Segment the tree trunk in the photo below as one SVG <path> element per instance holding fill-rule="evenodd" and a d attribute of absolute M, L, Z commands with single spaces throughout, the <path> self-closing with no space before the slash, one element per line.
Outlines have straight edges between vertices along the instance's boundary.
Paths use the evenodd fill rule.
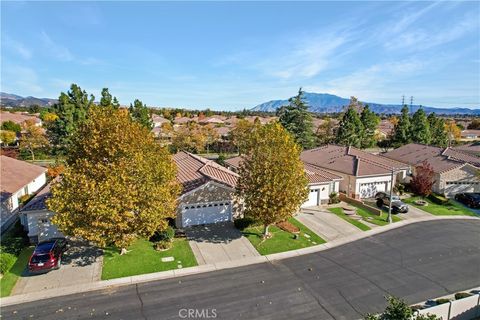
<path fill-rule="evenodd" d="M 36 160 L 34 158 L 34 153 L 32 149 L 30 151 L 32 157 L 32 161 Z"/>
<path fill-rule="evenodd" d="M 120 255 L 123 255 L 127 253 L 127 249 L 125 248 L 121 248 Z"/>
<path fill-rule="evenodd" d="M 269 226 L 270 225 L 264 225 L 264 228 L 263 239 L 266 239 L 270 237 L 269 230 L 268 232 Z"/>

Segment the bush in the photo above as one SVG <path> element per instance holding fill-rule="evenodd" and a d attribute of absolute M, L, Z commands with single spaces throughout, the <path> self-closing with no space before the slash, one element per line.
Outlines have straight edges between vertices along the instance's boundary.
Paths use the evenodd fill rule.
<path fill-rule="evenodd" d="M 398 194 L 399 195 L 403 195 L 405 193 L 405 189 L 406 189 L 404 184 L 400 183 L 399 183 L 394 186 L 394 192 Z"/>
<path fill-rule="evenodd" d="M 167 250 L 171 248 L 173 243 L 172 242 L 171 240 L 162 240 L 154 243 L 154 249 L 158 251 L 165 250 Z"/>
<path fill-rule="evenodd" d="M 330 192 L 329 199 L 329 204 L 335 204 L 340 202 L 340 197 L 339 199 L 338 193 L 334 192 L 332 192 L 331 194 Z"/>
<path fill-rule="evenodd" d="M 460 292 L 455 294 L 455 300 L 457 300 L 465 298 L 472 296 L 472 294 L 465 292 Z"/>
<path fill-rule="evenodd" d="M 24 194 L 26 195 L 22 195 L 19 199 L 19 202 L 22 204 L 24 204 L 30 200 L 33 196 L 34 195 Z"/>
<path fill-rule="evenodd" d="M 429 200 L 436 204 L 442 205 L 446 205 L 449 203 L 449 199 L 445 198 L 444 196 L 432 193 L 428 197 Z"/>
<path fill-rule="evenodd" d="M 154 242 L 167 241 L 171 242 L 173 239 L 175 235 L 175 230 L 170 226 L 168 226 L 165 230 L 161 231 L 156 231 L 152 237 L 151 236 L 150 241 Z"/>
<path fill-rule="evenodd" d="M 450 302 L 450 299 L 444 298 L 439 298 L 441 299 L 436 299 L 435 301 L 437 305 L 444 304 Z"/>
<path fill-rule="evenodd" d="M 0 273 L 3 274 L 4 274 L 9 271 L 11 267 L 12 267 L 16 260 L 16 256 L 12 254 L 4 252 L 0 253 Z"/>
<path fill-rule="evenodd" d="M 234 219 L 234 224 L 237 229 L 242 230 L 246 229 L 247 228 L 255 223 L 254 219 L 253 219 L 249 217 L 245 217 L 243 218 L 239 218 L 235 220 Z"/>

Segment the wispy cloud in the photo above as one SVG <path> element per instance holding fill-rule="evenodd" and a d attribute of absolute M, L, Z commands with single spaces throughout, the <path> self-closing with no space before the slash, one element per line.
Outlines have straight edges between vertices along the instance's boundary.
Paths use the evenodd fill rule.
<path fill-rule="evenodd" d="M 4 36 L 3 37 L 3 42 L 4 46 L 14 51 L 14 52 L 20 56 L 25 59 L 29 59 L 32 57 L 32 53 L 30 49 L 26 47 L 23 43 L 17 41 L 11 38 L 7 35 L 6 35 Z"/>
<path fill-rule="evenodd" d="M 36 72 L 32 69 L 27 67 L 15 65 L 9 65 L 9 67 L 2 70 L 1 85 L 3 91 L 19 93 L 36 94 L 40 94 L 44 92 L 43 87 L 39 83 L 39 78 Z"/>

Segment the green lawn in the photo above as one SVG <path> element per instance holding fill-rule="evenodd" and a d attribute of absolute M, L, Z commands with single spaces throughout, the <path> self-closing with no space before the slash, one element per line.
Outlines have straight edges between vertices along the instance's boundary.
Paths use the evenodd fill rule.
<path fill-rule="evenodd" d="M 263 226 L 252 226 L 242 231 L 243 235 L 249 240 L 261 255 L 265 255 L 287 251 L 304 248 L 315 245 L 325 243 L 325 241 L 309 229 L 294 218 L 290 218 L 289 222 L 296 226 L 300 229 L 299 238 L 295 240 L 293 234 L 282 230 L 275 226 L 269 227 L 269 232 L 271 233 L 272 237 L 266 240 L 262 240 Z M 309 238 L 304 235 L 310 236 Z"/>
<path fill-rule="evenodd" d="M 9 296 L 18 279 L 22 274 L 26 267 L 29 259 L 32 253 L 33 253 L 34 247 L 24 248 L 20 253 L 15 263 L 5 275 L 0 280 L 0 297 L 4 297 Z"/>
<path fill-rule="evenodd" d="M 186 238 L 175 238 L 171 249 L 164 251 L 156 251 L 153 247 L 153 243 L 144 239 L 140 239 L 134 242 L 128 249 L 128 253 L 121 256 L 117 248 L 108 248 L 104 250 L 102 277 L 103 280 L 136 275 L 163 271 L 175 269 L 180 265 L 184 268 L 198 265 Z M 165 257 L 174 257 L 174 261 L 170 262 L 162 262 L 161 259 Z"/>
<path fill-rule="evenodd" d="M 388 212 L 384 212 L 383 210 L 380 216 L 373 214 L 365 209 L 349 204 L 350 205 L 356 208 L 357 214 L 363 217 L 363 219 L 371 223 L 376 225 L 383 226 L 388 224 L 387 218 L 388 216 Z M 396 215 L 392 214 L 392 222 L 397 222 L 402 220 Z"/>
<path fill-rule="evenodd" d="M 350 218 L 349 216 L 345 215 L 342 208 L 338 207 L 334 208 L 329 208 L 328 210 L 336 215 L 350 223 L 358 228 L 363 231 L 371 230 L 371 228 L 358 220 Z"/>
<path fill-rule="evenodd" d="M 461 204 L 451 200 L 448 204 L 444 205 L 435 204 L 428 199 L 423 199 L 429 204 L 426 206 L 421 206 L 414 203 L 417 200 L 421 199 L 421 197 L 410 197 L 412 198 L 407 198 L 403 200 L 405 202 L 418 208 L 422 210 L 430 213 L 434 215 L 444 216 L 445 215 L 459 215 L 474 216 L 479 217 L 477 215 L 466 207 Z"/>

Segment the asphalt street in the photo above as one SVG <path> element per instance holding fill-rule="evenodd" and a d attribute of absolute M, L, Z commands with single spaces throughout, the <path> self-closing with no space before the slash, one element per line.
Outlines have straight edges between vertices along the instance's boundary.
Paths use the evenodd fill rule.
<path fill-rule="evenodd" d="M 2 319 L 323 319 L 360 319 L 365 313 L 381 311 L 385 306 L 384 295 L 399 296 L 413 303 L 471 288 L 480 286 L 480 220 L 444 220 L 413 224 L 329 250 L 270 263 L 265 263 L 190 276 L 61 297 L 1 308 Z"/>

